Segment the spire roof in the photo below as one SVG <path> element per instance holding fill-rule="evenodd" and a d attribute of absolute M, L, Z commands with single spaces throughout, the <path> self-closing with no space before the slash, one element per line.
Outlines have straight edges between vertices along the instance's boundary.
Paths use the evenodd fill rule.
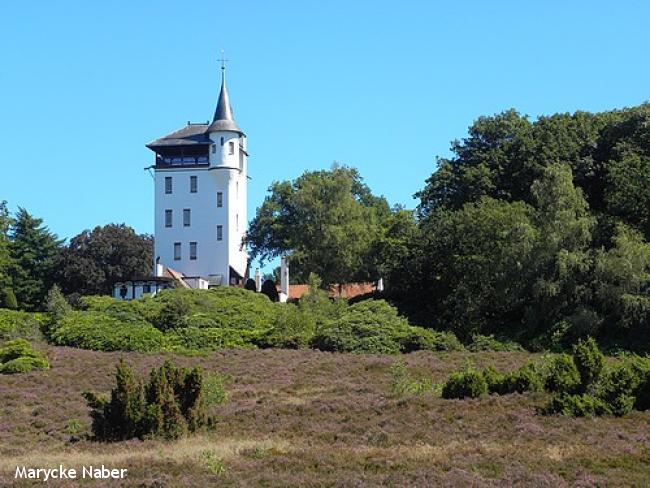
<path fill-rule="evenodd" d="M 230 102 L 226 84 L 225 73 L 225 60 L 222 55 L 222 64 L 221 68 L 222 72 L 222 77 L 221 90 L 219 96 L 218 101 L 213 120 L 208 128 L 208 132 L 219 131 L 233 131 L 242 133 L 234 118 L 233 111 Z"/>

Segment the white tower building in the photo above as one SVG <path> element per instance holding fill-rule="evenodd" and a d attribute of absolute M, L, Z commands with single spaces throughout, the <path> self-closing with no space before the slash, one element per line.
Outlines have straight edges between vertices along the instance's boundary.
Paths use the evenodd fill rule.
<path fill-rule="evenodd" d="M 182 273 L 187 284 L 194 288 L 206 288 L 210 286 L 241 284 L 247 276 L 248 257 L 243 245 L 247 222 L 247 148 L 246 137 L 235 121 L 229 99 L 225 77 L 225 65 L 222 60 L 222 85 L 212 123 L 196 124 L 188 122 L 187 126 L 145 145 L 155 153 L 155 256 L 158 263 Z"/>

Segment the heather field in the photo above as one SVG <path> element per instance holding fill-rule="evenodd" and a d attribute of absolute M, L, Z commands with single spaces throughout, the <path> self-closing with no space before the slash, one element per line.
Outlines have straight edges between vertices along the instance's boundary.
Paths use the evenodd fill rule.
<path fill-rule="evenodd" d="M 107 444 L 85 440 L 91 422 L 81 392 L 85 390 L 108 391 L 113 384 L 114 366 L 122 356 L 142 375 L 163 361 L 164 355 L 96 352 L 44 345 L 53 369 L 21 375 L 0 375 L 0 486 L 27 486 L 27 482 L 15 483 L 13 475 L 16 465 L 41 466 L 104 464 L 129 470 L 125 481 L 94 482 L 95 486 L 368 486 L 416 486 L 449 485 L 497 486 L 522 484 L 533 486 L 645 486 L 650 478 L 650 412 L 635 412 L 624 418 L 573 418 L 537 415 L 534 408 L 546 401 L 546 393 L 486 397 L 478 400 L 444 400 L 434 391 L 420 395 L 393 396 L 391 385 L 394 356 L 327 353 L 308 350 L 226 350 L 199 357 L 173 357 L 179 365 L 201 365 L 207 370 L 226 374 L 230 401 L 215 408 L 219 420 L 215 430 L 174 442 L 136 441 Z M 439 382 L 469 361 L 479 367 L 490 365 L 507 371 L 531 359 L 532 354 L 520 352 L 448 353 L 420 352 L 403 356 L 412 376 Z"/>

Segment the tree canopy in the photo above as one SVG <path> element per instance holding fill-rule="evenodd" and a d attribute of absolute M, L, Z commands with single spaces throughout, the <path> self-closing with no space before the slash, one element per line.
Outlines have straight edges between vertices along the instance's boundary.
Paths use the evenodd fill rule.
<path fill-rule="evenodd" d="M 383 224 L 392 213 L 385 199 L 372 194 L 355 169 L 335 166 L 331 170 L 307 172 L 292 181 L 274 182 L 269 189 L 270 193 L 258 209 L 249 229 L 247 240 L 251 248 L 251 256 L 266 260 L 284 254 L 289 254 L 293 277 L 305 282 L 311 272 L 318 274 L 325 285 L 377 278 L 377 264 L 371 253 L 374 244 L 383 231 Z"/>

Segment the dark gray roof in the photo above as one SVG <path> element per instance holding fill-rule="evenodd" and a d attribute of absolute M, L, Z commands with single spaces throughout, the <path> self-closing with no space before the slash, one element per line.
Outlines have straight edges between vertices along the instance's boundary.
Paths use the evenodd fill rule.
<path fill-rule="evenodd" d="M 219 97 L 212 124 L 208 128 L 208 132 L 219 131 L 234 131 L 243 133 L 235 121 L 232 108 L 230 103 L 225 78 L 225 69 L 222 68 L 222 83 Z"/>
<path fill-rule="evenodd" d="M 208 135 L 210 132 L 219 131 L 232 131 L 244 134 L 235 121 L 232 108 L 230 104 L 225 79 L 225 70 L 222 70 L 222 82 L 221 89 L 213 120 L 211 124 L 190 124 L 178 130 L 149 143 L 145 146 L 151 149 L 162 147 L 196 145 L 208 145 L 212 142 Z"/>
<path fill-rule="evenodd" d="M 176 131 L 166 135 L 146 145 L 149 148 L 169 146 L 204 145 L 208 145 L 212 143 L 207 134 L 208 124 L 188 124 L 188 125 Z"/>

